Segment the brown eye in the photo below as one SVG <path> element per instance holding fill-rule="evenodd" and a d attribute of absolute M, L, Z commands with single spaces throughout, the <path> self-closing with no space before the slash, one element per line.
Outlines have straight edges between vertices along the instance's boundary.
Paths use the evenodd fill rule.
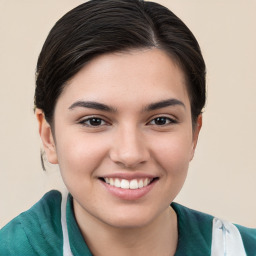
<path fill-rule="evenodd" d="M 88 118 L 79 122 L 81 124 L 85 126 L 94 127 L 103 126 L 101 125 L 106 125 L 106 123 L 103 119 L 95 117 L 91 117 L 93 118 Z"/>
<path fill-rule="evenodd" d="M 150 124 L 159 126 L 163 126 L 165 125 L 177 123 L 178 122 L 173 119 L 166 117 L 156 117 L 158 118 L 154 118 L 150 123 Z"/>

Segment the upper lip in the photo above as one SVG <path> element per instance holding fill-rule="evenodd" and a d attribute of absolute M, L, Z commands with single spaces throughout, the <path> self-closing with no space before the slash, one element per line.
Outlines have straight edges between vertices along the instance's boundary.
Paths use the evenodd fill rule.
<path fill-rule="evenodd" d="M 144 173 L 112 173 L 114 174 L 102 175 L 104 176 L 99 176 L 99 178 L 116 178 L 129 180 L 138 179 L 144 179 L 148 178 L 151 179 L 158 178 L 158 176 Z"/>

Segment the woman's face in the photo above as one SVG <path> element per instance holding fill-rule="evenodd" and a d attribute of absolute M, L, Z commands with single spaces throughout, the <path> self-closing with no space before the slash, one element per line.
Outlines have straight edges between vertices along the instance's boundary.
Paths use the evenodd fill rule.
<path fill-rule="evenodd" d="M 70 80 L 57 102 L 54 117 L 54 142 L 51 138 L 51 132 L 45 134 L 49 134 L 48 142 L 53 144 L 45 150 L 51 163 L 59 163 L 62 176 L 67 187 L 74 199 L 74 207 L 77 218 L 85 216 L 115 227 L 139 227 L 151 222 L 163 213 L 179 192 L 186 178 L 189 163 L 193 156 L 200 125 L 192 132 L 191 109 L 183 72 L 163 51 L 156 49 L 148 49 L 119 53 L 102 55 L 94 59 Z"/>

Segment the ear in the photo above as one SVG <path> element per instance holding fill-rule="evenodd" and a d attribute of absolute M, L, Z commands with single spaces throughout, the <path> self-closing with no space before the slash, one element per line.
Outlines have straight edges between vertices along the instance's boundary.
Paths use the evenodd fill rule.
<path fill-rule="evenodd" d="M 197 144 L 198 138 L 202 125 L 202 114 L 200 114 L 197 119 L 195 126 L 193 130 L 193 139 L 192 144 L 191 157 L 190 162 L 193 159 L 195 151 Z"/>
<path fill-rule="evenodd" d="M 43 111 L 40 109 L 36 109 L 35 112 L 38 121 L 39 127 L 39 134 L 41 138 L 43 145 L 47 158 L 48 162 L 49 162 L 52 164 L 58 164 L 57 154 L 56 149 L 55 143 L 53 135 L 51 128 L 49 124 L 46 120 Z"/>

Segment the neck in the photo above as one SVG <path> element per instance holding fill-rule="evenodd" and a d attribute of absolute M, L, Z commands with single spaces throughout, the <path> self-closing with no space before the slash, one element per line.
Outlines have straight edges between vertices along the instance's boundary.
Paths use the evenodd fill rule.
<path fill-rule="evenodd" d="M 75 215 L 80 229 L 85 240 L 93 255 L 98 256 L 108 255 L 115 256 L 126 256 L 131 255 L 135 256 L 144 255 L 152 256 L 159 255 L 167 256 L 174 255 L 176 250 L 178 238 L 177 223 L 177 217 L 175 212 L 170 206 L 153 221 L 143 227 L 121 228 L 114 227 L 101 222 L 93 217 L 84 212 L 84 210 L 79 206 L 74 205 Z"/>

